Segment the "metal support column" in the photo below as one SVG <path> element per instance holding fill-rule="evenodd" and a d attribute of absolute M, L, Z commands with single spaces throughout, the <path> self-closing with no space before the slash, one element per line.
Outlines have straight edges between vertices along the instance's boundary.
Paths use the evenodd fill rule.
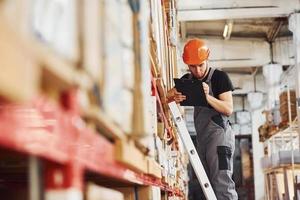
<path fill-rule="evenodd" d="M 83 182 L 83 169 L 81 166 L 72 163 L 68 165 L 64 166 L 59 165 L 51 163 L 46 165 L 45 174 L 46 183 L 45 196 L 45 200 L 83 200 L 83 191 L 82 193 L 84 183 Z"/>
<path fill-rule="evenodd" d="M 29 159 L 29 165 L 28 169 L 29 173 L 29 199 L 32 200 L 41 200 L 42 184 L 43 186 L 41 179 L 41 170 L 40 163 L 38 158 L 34 156 L 30 156 Z"/>
<path fill-rule="evenodd" d="M 296 93 L 298 101 L 297 103 L 298 109 L 297 107 L 297 112 L 298 120 L 300 117 L 299 106 L 300 106 L 299 102 L 300 94 L 300 13 L 294 13 L 290 15 L 289 20 L 289 30 L 293 32 L 293 44 L 295 61 L 296 73 Z M 298 126 L 300 129 L 300 121 L 299 119 L 298 122 Z M 298 133 L 300 133 L 300 130 L 298 130 Z M 300 141 L 299 144 L 300 146 Z"/>

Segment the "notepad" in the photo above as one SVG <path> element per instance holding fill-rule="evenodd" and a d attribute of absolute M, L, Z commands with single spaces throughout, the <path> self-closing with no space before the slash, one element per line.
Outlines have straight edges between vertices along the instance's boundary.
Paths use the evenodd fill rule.
<path fill-rule="evenodd" d="M 201 80 L 193 79 L 186 79 L 182 78 L 182 79 L 175 78 L 174 81 L 176 90 L 186 96 L 186 100 L 183 101 L 179 104 L 182 106 L 199 106 L 208 107 L 208 103 L 204 92 L 202 82 Z"/>

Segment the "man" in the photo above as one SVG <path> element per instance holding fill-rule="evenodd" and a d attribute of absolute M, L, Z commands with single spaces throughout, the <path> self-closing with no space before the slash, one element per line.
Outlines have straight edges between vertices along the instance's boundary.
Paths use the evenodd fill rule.
<path fill-rule="evenodd" d="M 197 134 L 197 150 L 200 158 L 211 183 L 218 200 L 234 200 L 239 199 L 235 190 L 235 184 L 232 179 L 233 160 L 233 156 L 235 145 L 235 138 L 230 126 L 228 118 L 233 113 L 233 103 L 232 96 L 233 86 L 228 76 L 225 72 L 211 68 L 208 65 L 209 50 L 203 41 L 198 39 L 192 39 L 185 44 L 183 56 L 184 63 L 187 64 L 191 73 L 183 76 L 182 78 L 195 79 L 199 79 L 203 81 L 203 87 L 209 107 L 194 106 L 194 122 Z M 175 101 L 179 103 L 187 98 L 174 88 L 167 93 L 168 101 Z"/>

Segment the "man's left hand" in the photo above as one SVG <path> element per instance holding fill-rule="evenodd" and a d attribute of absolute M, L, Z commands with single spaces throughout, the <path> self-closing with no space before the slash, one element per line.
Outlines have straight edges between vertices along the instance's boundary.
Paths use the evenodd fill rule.
<path fill-rule="evenodd" d="M 202 83 L 203 85 L 203 89 L 206 96 L 206 98 L 209 94 L 209 85 L 204 82 Z"/>

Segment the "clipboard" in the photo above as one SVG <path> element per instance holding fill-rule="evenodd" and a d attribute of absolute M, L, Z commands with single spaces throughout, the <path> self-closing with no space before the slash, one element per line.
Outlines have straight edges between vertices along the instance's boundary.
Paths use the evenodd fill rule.
<path fill-rule="evenodd" d="M 174 78 L 175 86 L 176 90 L 186 96 L 186 100 L 185 100 L 181 102 L 180 103 L 181 106 L 199 106 L 208 107 L 208 103 L 203 89 L 202 82 L 201 80 L 193 79 L 187 79 L 181 78 L 183 79 Z"/>

